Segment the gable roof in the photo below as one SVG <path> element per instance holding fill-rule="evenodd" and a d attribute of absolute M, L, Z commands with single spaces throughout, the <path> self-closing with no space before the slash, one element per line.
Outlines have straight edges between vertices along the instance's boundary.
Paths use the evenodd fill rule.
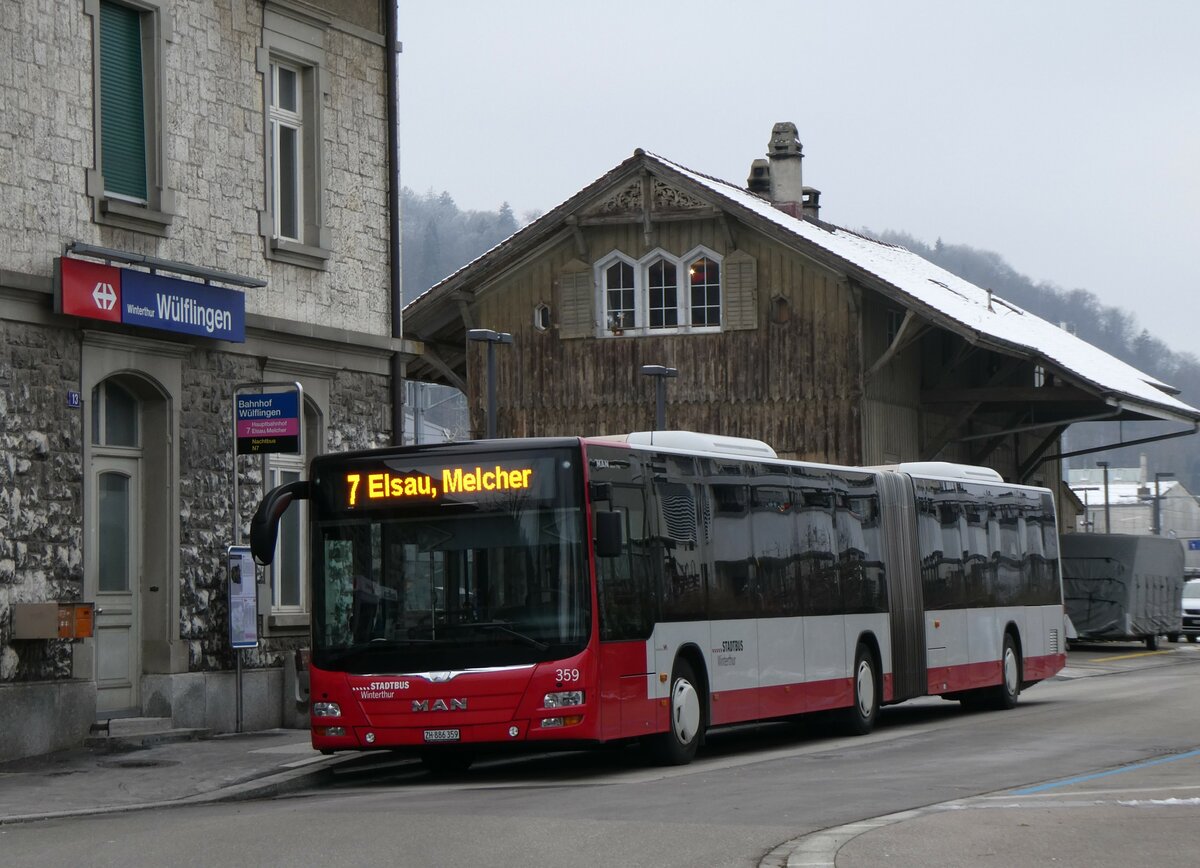
<path fill-rule="evenodd" d="M 746 224 L 858 281 L 971 343 L 1030 360 L 1102 397 L 1115 418 L 1149 418 L 1200 424 L 1200 411 L 1174 397 L 1178 390 L 1008 301 L 955 275 L 904 248 L 876 240 L 831 224 L 792 216 L 774 207 L 768 200 L 741 187 L 688 168 L 663 157 L 638 149 L 632 156 L 535 221 L 446 278 L 407 305 L 404 312 L 405 337 L 448 344 L 465 341 L 464 306 L 480 283 L 496 270 L 503 270 L 546 241 L 572 230 L 566 219 L 599 194 L 630 176 L 644 170 L 707 201 Z M 427 373 L 444 382 L 445 365 L 423 365 L 419 360 L 408 367 L 416 379 Z"/>

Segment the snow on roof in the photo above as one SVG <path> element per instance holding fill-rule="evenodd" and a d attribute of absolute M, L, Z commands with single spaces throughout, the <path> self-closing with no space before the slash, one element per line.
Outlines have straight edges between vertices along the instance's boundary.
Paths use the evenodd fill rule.
<path fill-rule="evenodd" d="M 742 188 L 695 171 L 655 154 L 646 154 L 713 193 L 749 210 L 758 216 L 872 274 L 918 303 L 982 335 L 1042 357 L 1102 391 L 1128 397 L 1180 413 L 1189 420 L 1200 418 L 1200 411 L 1166 393 L 1171 387 L 1039 317 L 947 271 L 904 248 L 878 241 L 835 226 L 798 219 L 774 207 L 770 202 Z"/>

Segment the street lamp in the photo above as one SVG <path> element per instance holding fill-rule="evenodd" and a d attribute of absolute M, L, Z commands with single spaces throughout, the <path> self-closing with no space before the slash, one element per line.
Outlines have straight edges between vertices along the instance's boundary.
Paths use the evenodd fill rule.
<path fill-rule="evenodd" d="M 1088 497 L 1089 492 L 1100 490 L 1095 486 L 1090 486 L 1086 487 L 1078 487 L 1074 489 L 1077 493 L 1082 492 L 1085 509 L 1084 518 L 1084 525 L 1083 530 L 1085 533 L 1090 532 L 1089 528 L 1094 528 L 1094 522 L 1091 518 Z"/>
<path fill-rule="evenodd" d="M 643 375 L 654 377 L 656 382 L 656 405 L 655 426 L 653 430 L 663 430 L 665 426 L 665 379 L 678 377 L 678 372 L 676 368 L 657 365 L 643 365 L 640 370 Z"/>
<path fill-rule="evenodd" d="M 1156 472 L 1154 476 L 1155 491 L 1154 500 L 1154 535 L 1161 535 L 1162 530 L 1161 523 L 1161 501 L 1160 480 L 1172 478 L 1176 475 L 1172 472 Z"/>
<path fill-rule="evenodd" d="M 1104 504 L 1105 524 L 1105 534 L 1111 533 L 1109 491 L 1109 480 L 1108 469 L 1111 463 L 1107 461 L 1097 461 L 1097 466 L 1101 467 L 1103 471 Z"/>
<path fill-rule="evenodd" d="M 495 347 L 497 343 L 511 344 L 514 340 L 510 333 L 497 332 L 489 329 L 472 329 L 467 332 L 468 341 L 487 342 L 487 439 L 494 439 L 496 435 L 496 398 Z"/>

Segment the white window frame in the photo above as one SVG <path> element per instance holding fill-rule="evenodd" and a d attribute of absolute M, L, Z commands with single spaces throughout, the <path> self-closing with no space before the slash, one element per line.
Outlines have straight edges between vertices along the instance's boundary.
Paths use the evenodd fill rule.
<path fill-rule="evenodd" d="M 635 334 L 642 328 L 644 316 L 640 302 L 642 293 L 640 275 L 641 268 L 638 261 L 615 250 L 596 264 L 596 284 L 599 288 L 600 297 L 598 310 L 602 311 L 601 324 L 601 332 L 610 336 L 619 336 L 623 334 Z M 608 301 L 608 269 L 619 263 L 629 265 L 633 274 L 634 320 L 632 324 L 618 324 L 612 321 Z"/>
<path fill-rule="evenodd" d="M 271 614 L 308 614 L 308 589 L 311 567 L 309 549 L 305 542 L 307 534 L 308 509 L 306 500 L 293 500 L 287 511 L 296 510 L 298 533 L 295 540 L 289 541 L 284 538 L 284 529 L 281 524 L 274 560 L 268 569 L 269 583 L 271 591 Z M 304 456 L 297 454 L 275 453 L 267 458 L 268 483 L 266 491 L 284 483 L 283 473 L 295 474 L 297 479 L 303 479 L 305 474 Z M 299 569 L 298 603 L 282 605 L 281 570 L 284 548 L 289 542 L 295 545 L 294 553 Z"/>
<path fill-rule="evenodd" d="M 309 192 L 306 188 L 303 168 L 305 156 L 304 137 L 305 133 L 304 98 L 304 69 L 296 64 L 274 58 L 270 64 L 270 99 L 268 113 L 271 135 L 271 154 L 273 198 L 272 209 L 273 237 L 302 243 L 304 239 L 305 202 Z M 294 214 L 295 229 L 292 234 L 285 233 L 283 229 L 283 178 L 281 136 L 281 129 L 291 129 L 294 133 L 295 151 L 291 181 L 295 189 Z M 280 86 L 279 80 L 281 70 L 289 72 L 294 76 L 294 90 L 295 110 L 288 110 L 279 105 Z"/>
<path fill-rule="evenodd" d="M 681 315 L 681 322 L 686 321 L 688 332 L 714 333 L 720 332 L 726 319 L 725 312 L 725 277 L 724 258 L 709 248 L 700 244 L 682 257 L 683 269 L 681 273 L 687 275 L 685 287 L 681 293 L 685 297 L 680 300 L 681 309 L 686 312 L 686 317 Z M 717 325 L 695 325 L 692 321 L 692 308 L 690 270 L 692 265 L 704 257 L 716 263 L 719 269 L 718 294 L 719 321 Z"/>
<path fill-rule="evenodd" d="M 256 65 L 263 81 L 264 189 L 263 208 L 259 214 L 259 229 L 267 259 L 325 271 L 332 256 L 332 234 L 325 201 L 328 179 L 324 161 L 323 117 L 325 104 L 331 92 L 327 59 L 324 46 L 328 21 L 310 15 L 299 6 L 280 0 L 265 0 L 262 46 L 258 49 Z M 279 130 L 284 126 L 298 130 L 297 161 L 297 223 L 295 236 L 283 234 L 280 216 L 280 189 Z M 287 69 L 297 73 L 297 104 L 294 113 L 276 105 L 278 70 Z"/>
<path fill-rule="evenodd" d="M 677 256 L 661 248 L 655 248 L 637 260 L 614 250 L 594 264 L 595 285 L 597 289 L 596 308 L 600 313 L 597 337 L 620 337 L 673 334 L 719 333 L 724 328 L 726 296 L 724 257 L 706 246 L 698 245 L 682 256 Z M 716 263 L 719 269 L 720 321 L 718 325 L 692 325 L 692 314 L 690 270 L 693 263 L 705 257 Z M 650 327 L 650 268 L 660 260 L 675 265 L 676 280 L 677 326 Z M 608 302 L 607 270 L 619 261 L 632 266 L 634 277 L 634 324 L 617 330 L 612 327 Z"/>

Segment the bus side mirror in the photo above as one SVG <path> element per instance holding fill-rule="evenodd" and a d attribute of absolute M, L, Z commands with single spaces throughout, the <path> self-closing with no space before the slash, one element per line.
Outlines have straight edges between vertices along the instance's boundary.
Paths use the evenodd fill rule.
<path fill-rule="evenodd" d="M 594 512 L 596 536 L 595 545 L 595 552 L 597 557 L 608 558 L 619 556 L 622 551 L 623 536 L 622 531 L 622 516 L 620 512 Z"/>
<path fill-rule="evenodd" d="M 279 520 L 293 500 L 309 499 L 310 493 L 310 483 L 305 480 L 299 480 L 276 487 L 267 493 L 257 508 L 250 524 L 250 548 L 255 562 L 262 566 L 267 566 L 272 563 L 276 545 Z"/>

